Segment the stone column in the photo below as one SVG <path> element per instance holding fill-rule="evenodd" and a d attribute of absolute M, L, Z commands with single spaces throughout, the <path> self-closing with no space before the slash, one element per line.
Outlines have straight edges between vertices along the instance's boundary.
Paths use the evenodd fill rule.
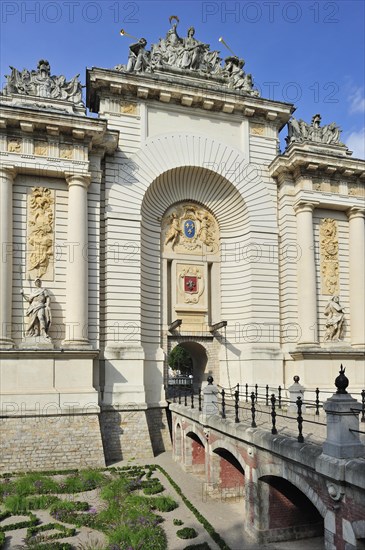
<path fill-rule="evenodd" d="M 294 205 L 297 221 L 297 241 L 300 248 L 300 257 L 298 261 L 297 279 L 298 283 L 298 317 L 301 333 L 299 345 L 318 345 L 317 308 L 317 295 L 316 276 L 315 255 L 313 225 L 313 213 L 316 203 L 301 201 Z"/>
<path fill-rule="evenodd" d="M 90 174 L 73 174 L 65 176 L 69 187 L 68 202 L 68 230 L 66 280 L 66 307 L 65 311 L 66 337 L 63 343 L 64 346 L 75 348 L 90 348 L 88 337 L 88 216 L 87 190 L 90 182 Z"/>
<path fill-rule="evenodd" d="M 0 268 L 0 349 L 8 349 L 14 346 L 11 336 L 12 310 L 12 292 L 13 270 L 13 207 L 12 203 L 13 191 L 13 183 L 16 172 L 13 167 L 3 166 L 0 169 L 0 243 L 1 247 Z"/>
<path fill-rule="evenodd" d="M 351 335 L 351 343 L 353 347 L 365 347 L 365 238 L 364 215 L 364 209 L 354 207 L 348 211 L 349 223 L 349 271 L 350 293 L 350 313 Z"/>

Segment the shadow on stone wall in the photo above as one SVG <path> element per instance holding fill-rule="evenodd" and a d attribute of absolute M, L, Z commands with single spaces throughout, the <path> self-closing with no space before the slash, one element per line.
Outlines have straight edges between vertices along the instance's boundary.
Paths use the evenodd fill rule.
<path fill-rule="evenodd" d="M 151 408 L 146 411 L 148 429 L 154 456 L 171 449 L 171 434 L 167 417 L 167 412 L 166 408 Z"/>
<path fill-rule="evenodd" d="M 120 412 L 113 410 L 105 410 L 100 413 L 99 418 L 100 428 L 106 464 L 108 465 L 123 460 L 123 456 L 121 444 L 121 416 Z"/>

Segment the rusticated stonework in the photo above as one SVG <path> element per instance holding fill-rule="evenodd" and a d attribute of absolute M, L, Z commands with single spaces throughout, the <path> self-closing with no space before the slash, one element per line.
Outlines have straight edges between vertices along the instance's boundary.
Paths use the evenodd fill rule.
<path fill-rule="evenodd" d="M 162 227 L 163 249 L 165 252 L 169 251 L 193 254 L 201 254 L 202 250 L 212 253 L 216 252 L 218 248 L 217 232 L 217 224 L 213 216 L 205 209 L 197 205 L 190 203 L 185 203 L 174 207 L 172 211 L 169 210 L 162 220 Z"/>
<path fill-rule="evenodd" d="M 333 295 L 338 294 L 339 290 L 339 273 L 338 250 L 337 221 L 329 218 L 325 218 L 321 221 L 320 230 L 320 247 L 321 269 L 321 279 L 322 293 Z"/>
<path fill-rule="evenodd" d="M 44 187 L 33 187 L 32 192 L 28 197 L 28 216 L 27 239 L 28 250 L 27 251 L 27 271 L 31 277 L 38 277 L 44 280 L 53 280 L 53 259 L 54 237 L 54 191 Z"/>

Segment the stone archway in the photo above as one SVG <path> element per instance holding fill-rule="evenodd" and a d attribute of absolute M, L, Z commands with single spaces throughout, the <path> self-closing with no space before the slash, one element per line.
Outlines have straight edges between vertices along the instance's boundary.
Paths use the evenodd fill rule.
<path fill-rule="evenodd" d="M 134 324 L 135 347 L 143 361 L 143 379 L 147 403 L 161 402 L 164 376 L 165 357 L 168 352 L 167 339 L 168 322 L 163 317 L 163 276 L 160 259 L 161 221 L 165 213 L 173 204 L 183 201 L 191 201 L 210 211 L 219 225 L 221 264 L 218 285 L 221 296 L 220 315 L 211 322 L 228 321 L 223 349 L 218 351 L 219 361 L 230 367 L 220 369 L 220 383 L 225 386 L 230 385 L 230 380 L 238 381 L 251 372 L 254 354 L 248 356 L 243 353 L 253 346 L 244 339 L 237 340 L 236 326 L 246 327 L 247 323 L 266 322 L 266 317 L 262 313 L 262 298 L 256 287 L 256 272 L 254 264 L 246 255 L 252 245 L 255 249 L 277 247 L 278 233 L 275 204 L 264 180 L 256 171 L 248 171 L 249 159 L 243 152 L 210 136 L 184 133 L 170 133 L 147 138 L 135 155 L 118 166 L 118 175 L 106 198 L 109 216 L 122 220 L 128 234 L 127 250 L 129 263 L 121 266 L 121 271 L 127 277 L 133 275 L 135 288 L 139 295 L 140 308 L 133 303 L 130 314 Z M 265 300 L 265 307 L 272 312 L 271 323 L 279 323 L 276 293 L 271 293 Z M 271 263 L 270 270 L 262 271 L 260 287 L 274 284 L 276 266 Z"/>
<path fill-rule="evenodd" d="M 260 498 L 264 504 L 261 509 L 259 528 L 262 533 L 263 539 L 268 542 L 273 542 L 281 540 L 290 540 L 302 538 L 309 538 L 323 536 L 324 526 L 324 522 L 323 518 L 315 506 L 305 494 L 300 489 L 284 478 L 273 475 L 266 475 L 258 479 Z"/>
<path fill-rule="evenodd" d="M 257 467 L 255 477 L 257 481 L 250 481 L 246 486 L 246 510 L 245 529 L 253 533 L 254 537 L 263 542 L 273 542 L 281 540 L 290 540 L 302 538 L 310 538 L 316 536 L 323 536 L 323 532 L 326 522 L 327 507 L 320 497 L 304 478 L 290 469 L 285 467 L 284 463 L 271 463 Z M 275 507 L 279 515 L 284 512 L 285 526 L 279 529 L 275 527 L 275 512 L 271 513 Z M 308 523 L 303 523 L 304 515 L 300 512 L 304 510 L 308 511 L 310 516 Z M 276 517 L 277 522 L 281 518 Z"/>
<path fill-rule="evenodd" d="M 187 341 L 185 342 L 181 342 L 179 345 L 188 350 L 192 358 L 193 362 L 193 382 L 194 388 L 200 388 L 207 375 L 206 368 L 207 368 L 208 360 L 207 352 L 205 347 L 198 343 L 193 341 Z"/>
<path fill-rule="evenodd" d="M 221 342 L 216 339 L 212 338 L 187 337 L 178 336 L 168 338 L 168 352 L 166 362 L 167 365 L 169 352 L 178 345 L 183 345 L 191 353 L 193 360 L 193 368 L 194 372 L 193 379 L 195 394 L 200 389 L 204 388 L 207 382 L 207 377 L 212 376 L 215 384 L 221 384 L 220 357 Z"/>

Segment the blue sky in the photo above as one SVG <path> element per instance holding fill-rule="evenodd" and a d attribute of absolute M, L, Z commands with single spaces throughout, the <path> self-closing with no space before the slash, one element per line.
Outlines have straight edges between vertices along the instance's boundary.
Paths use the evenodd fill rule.
<path fill-rule="evenodd" d="M 178 33 L 184 37 L 189 26 L 195 26 L 197 38 L 222 51 L 224 57 L 230 53 L 217 41 L 221 35 L 236 54 L 246 60 L 245 70 L 251 73 L 263 97 L 283 101 L 293 102 L 297 108 L 295 116 L 309 122 L 314 114 L 322 113 L 322 125 L 336 121 L 343 130 L 342 139 L 354 152 L 354 156 L 365 158 L 364 145 L 365 112 L 364 85 L 364 36 L 365 4 L 362 0 L 318 1 L 313 0 L 293 1 L 269 0 L 233 2 L 167 1 L 127 1 L 107 0 L 101 1 L 67 0 L 13 1 L 1 0 L 1 85 L 5 83 L 4 75 L 9 73 L 8 66 L 33 69 L 41 57 L 49 60 L 53 74 L 64 74 L 69 78 L 80 72 L 81 81 L 85 83 L 85 68 L 94 66 L 110 68 L 127 60 L 130 39 L 118 35 L 121 28 L 137 37 L 145 36 L 149 44 L 164 36 L 169 28 L 169 16 L 176 15 L 180 18 Z"/>

